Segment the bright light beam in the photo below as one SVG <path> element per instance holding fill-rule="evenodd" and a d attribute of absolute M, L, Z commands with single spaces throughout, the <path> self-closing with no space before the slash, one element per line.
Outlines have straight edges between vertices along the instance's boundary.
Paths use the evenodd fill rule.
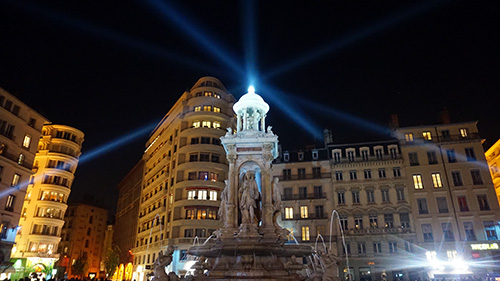
<path fill-rule="evenodd" d="M 356 116 L 343 112 L 332 107 L 327 105 L 315 102 L 309 99 L 302 98 L 297 95 L 291 96 L 296 101 L 297 104 L 301 104 L 310 109 L 314 111 L 333 118 L 344 121 L 344 122 L 355 125 L 364 129 L 380 134 L 391 136 L 394 134 L 394 131 L 389 128 L 385 127 Z"/>
<path fill-rule="evenodd" d="M 372 23 L 367 26 L 339 39 L 336 39 L 325 45 L 309 52 L 304 55 L 283 64 L 266 73 L 263 77 L 267 79 L 271 78 L 289 71 L 302 65 L 308 63 L 328 54 L 341 50 L 358 41 L 365 39 L 378 33 L 392 26 L 417 15 L 427 10 L 436 5 L 439 1 L 427 1 L 429 2 L 419 4 L 406 9 L 387 19 L 382 20 L 378 22 Z"/>
<path fill-rule="evenodd" d="M 131 132 L 121 136 L 85 153 L 83 153 L 79 160 L 79 165 L 89 161 L 102 156 L 121 147 L 130 143 L 150 133 L 157 125 L 158 121 L 149 124 L 141 127 Z"/>
<path fill-rule="evenodd" d="M 297 100 L 296 104 L 300 104 L 317 112 L 321 113 L 325 116 L 329 116 L 336 119 L 341 120 L 349 124 L 353 124 L 363 129 L 376 133 L 396 138 L 399 140 L 405 140 L 404 135 L 401 134 L 392 129 L 377 124 L 356 116 L 340 111 L 332 107 L 312 101 L 311 100 L 302 98 L 296 95 L 292 96 L 287 97 Z M 468 162 L 472 165 L 482 169 L 489 169 L 488 163 L 481 161 L 472 161 L 463 153 L 456 152 L 455 155 L 458 162 Z M 442 150 L 441 146 L 426 140 L 414 138 L 413 144 L 426 146 L 438 150 Z"/>
<path fill-rule="evenodd" d="M 101 157 L 108 153 L 118 149 L 150 133 L 157 125 L 158 121 L 139 128 L 131 132 L 121 136 L 85 153 L 79 158 L 78 163 L 80 165 L 84 164 L 98 157 Z M 30 184 L 30 179 L 27 179 L 19 183 L 19 188 L 22 189 Z M 11 190 L 7 189 L 0 192 L 0 199 L 12 192 Z M 40 182 L 43 175 L 40 174 L 33 179 L 31 179 L 35 182 Z M 76 160 L 75 163 L 71 163 L 76 165 Z"/>
<path fill-rule="evenodd" d="M 208 51 L 208 53 L 216 57 L 226 65 L 243 76 L 244 73 L 240 63 L 237 63 L 232 54 L 227 48 L 225 48 L 220 44 L 221 40 L 217 39 L 213 34 L 201 28 L 200 26 L 196 26 L 193 21 L 189 19 L 181 13 L 180 9 L 176 9 L 172 4 L 157 0 L 149 0 L 145 1 L 139 1 L 148 3 L 152 11 L 160 15 L 160 20 L 167 23 L 171 23 L 183 31 L 181 34 L 187 34 L 193 41 L 193 45 L 204 52 Z"/>
<path fill-rule="evenodd" d="M 77 18 L 73 16 L 68 16 L 64 14 L 37 4 L 28 2 L 22 2 L 22 4 L 18 1 L 7 1 L 15 6 L 36 15 L 44 17 L 61 24 L 65 26 L 70 26 L 84 32 L 102 39 L 111 41 L 120 46 L 125 46 L 153 55 L 157 56 L 168 62 L 174 62 L 204 71 L 209 72 L 213 70 L 213 67 L 194 60 L 188 57 L 170 51 L 150 43 L 143 41 L 137 39 L 110 29 L 104 28 Z"/>
<path fill-rule="evenodd" d="M 257 59 L 257 53 L 256 49 L 257 43 L 256 29 L 255 18 L 255 1 L 249 0 L 242 0 L 240 2 L 242 6 L 243 32 L 242 30 L 243 39 L 243 43 L 245 58 L 247 77 L 247 84 L 253 85 L 257 83 L 257 69 L 256 65 Z"/>
<path fill-rule="evenodd" d="M 314 138 L 319 139 L 323 139 L 322 131 L 320 127 L 315 124 L 310 117 L 309 117 L 295 104 L 289 102 L 289 95 L 274 87 L 270 85 L 260 84 L 259 87 L 262 88 L 262 92 L 267 100 L 276 105 L 276 107 L 288 116 L 292 120 L 299 125 L 305 130 L 311 134 Z"/>

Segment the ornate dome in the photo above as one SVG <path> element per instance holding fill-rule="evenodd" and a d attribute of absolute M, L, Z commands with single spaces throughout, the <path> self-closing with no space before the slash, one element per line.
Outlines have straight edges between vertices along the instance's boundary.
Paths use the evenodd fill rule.
<path fill-rule="evenodd" d="M 239 101 L 234 104 L 233 109 L 237 114 L 242 110 L 246 108 L 253 108 L 259 110 L 262 114 L 266 114 L 269 110 L 269 105 L 264 101 L 262 97 L 255 93 L 255 90 L 253 86 L 249 86 L 248 93 L 242 96 L 239 100 Z"/>

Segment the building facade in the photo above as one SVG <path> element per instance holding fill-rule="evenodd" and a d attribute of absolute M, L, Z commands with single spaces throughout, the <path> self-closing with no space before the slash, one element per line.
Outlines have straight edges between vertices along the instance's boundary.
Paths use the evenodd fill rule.
<path fill-rule="evenodd" d="M 144 161 L 141 159 L 118 185 L 118 197 L 114 228 L 113 237 L 113 243 L 119 247 L 120 251 L 120 267 L 129 268 L 129 263 L 131 267 L 133 260 L 132 250 L 135 246 L 138 222 L 139 209 L 141 197 L 143 173 L 144 173 Z M 121 280 L 130 280 L 129 275 L 118 278 Z"/>
<path fill-rule="evenodd" d="M 492 179 L 498 201 L 500 202 L 500 140 L 498 140 L 495 144 L 488 149 L 485 154 L 486 160 L 489 166 Z"/>
<path fill-rule="evenodd" d="M 11 256 L 11 252 L 15 241 L 16 234 L 19 228 L 19 222 L 22 210 L 23 202 L 30 177 L 34 174 L 33 168 L 38 140 L 41 135 L 42 127 L 48 120 L 12 95 L 4 90 L 0 88 L 0 188 L 2 195 L 0 198 L 0 262 L 8 262 Z M 2 264 L 0 267 L 3 273 L 4 269 Z"/>
<path fill-rule="evenodd" d="M 453 273 L 465 276 L 472 274 L 481 275 L 499 270 L 494 264 L 500 263 L 499 236 L 500 209 L 484 153 L 476 122 L 461 123 L 399 128 L 394 131 L 400 144 L 405 166 L 415 222 L 419 249 L 418 256 L 422 259 L 430 277 L 446 277 Z"/>
<path fill-rule="evenodd" d="M 235 100 L 218 79 L 205 77 L 198 80 L 190 90 L 184 92 L 152 133 L 146 145 L 146 150 L 143 156 L 144 166 L 137 232 L 134 250 L 134 279 L 144 281 L 158 252 L 166 249 L 168 244 L 177 245 L 173 260 L 169 270 L 182 273 L 187 262 L 185 252 L 194 243 L 201 243 L 210 236 L 213 231 L 220 227 L 217 215 L 220 199 L 220 193 L 224 187 L 224 181 L 227 177 L 228 166 L 224 151 L 219 138 L 226 133 L 225 128 L 235 127 L 232 107 Z"/>
<path fill-rule="evenodd" d="M 415 274 L 409 269 L 404 267 L 412 258 L 416 236 L 411 216 L 411 210 L 402 158 L 396 141 L 342 144 L 327 144 L 326 148 L 296 151 L 284 151 L 278 163 L 273 164 L 273 173 L 280 177 L 283 190 L 282 195 L 284 208 L 282 225 L 292 231 L 300 243 L 310 243 L 319 251 L 324 251 L 323 247 L 330 249 L 340 257 L 344 257 L 340 268 L 345 278 L 350 275 L 355 280 L 378 280 L 383 272 L 392 279 Z"/>
<path fill-rule="evenodd" d="M 101 266 L 103 255 L 107 228 L 108 210 L 101 207 L 91 205 L 83 203 L 73 203 L 69 205 L 64 218 L 65 223 L 61 235 L 62 239 L 59 246 L 59 253 L 63 258 L 67 258 L 68 262 L 65 270 L 68 274 L 68 278 L 79 277 L 72 270 L 71 266 L 79 259 L 83 258 L 87 264 L 86 271 L 83 275 L 91 278 L 96 277 L 104 277 L 104 270 Z"/>
<path fill-rule="evenodd" d="M 38 143 L 38 150 L 35 157 L 33 168 L 34 174 L 29 181 L 19 223 L 20 229 L 17 234 L 15 250 L 11 256 L 16 259 L 17 268 L 22 275 L 33 269 L 52 275 L 51 269 L 59 258 L 58 245 L 61 240 L 61 230 L 64 224 L 64 214 L 67 208 L 67 201 L 71 191 L 71 187 L 81 151 L 82 144 L 84 140 L 84 134 L 77 129 L 63 125 L 48 124 L 43 126 L 42 133 Z"/>

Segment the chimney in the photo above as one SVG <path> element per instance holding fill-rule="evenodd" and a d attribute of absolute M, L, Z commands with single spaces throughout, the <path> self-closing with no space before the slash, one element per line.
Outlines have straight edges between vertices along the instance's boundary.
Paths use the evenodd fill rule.
<path fill-rule="evenodd" d="M 446 107 L 440 112 L 439 116 L 439 120 L 438 121 L 443 124 L 450 124 L 451 122 L 451 120 L 449 112 L 447 108 Z"/>
<path fill-rule="evenodd" d="M 391 114 L 390 122 L 389 123 L 389 127 L 392 129 L 399 128 L 400 124 L 399 123 L 399 119 L 398 114 Z"/>
<path fill-rule="evenodd" d="M 324 135 L 324 141 L 325 147 L 329 144 L 333 143 L 333 138 L 332 131 L 328 129 L 324 129 L 323 133 Z"/>

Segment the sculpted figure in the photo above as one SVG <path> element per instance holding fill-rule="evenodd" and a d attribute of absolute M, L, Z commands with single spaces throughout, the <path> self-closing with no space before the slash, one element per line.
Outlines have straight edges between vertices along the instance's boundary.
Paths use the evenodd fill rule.
<path fill-rule="evenodd" d="M 278 176 L 273 178 L 272 192 L 272 196 L 273 208 L 274 208 L 273 213 L 273 225 L 274 225 L 276 229 L 281 229 L 280 228 L 277 222 L 278 216 L 280 215 L 282 207 L 280 185 Z"/>
<path fill-rule="evenodd" d="M 267 134 L 272 135 L 274 134 L 272 130 L 272 126 L 268 126 L 267 129 Z"/>
<path fill-rule="evenodd" d="M 154 276 L 153 281 L 165 281 L 178 280 L 174 278 L 177 277 L 174 273 L 175 277 L 171 275 L 172 273 L 168 275 L 166 273 L 165 269 L 172 261 L 173 260 L 172 255 L 174 250 L 173 247 L 169 247 L 165 253 L 163 254 L 160 250 L 158 257 L 155 261 L 153 265 L 154 265 Z"/>
<path fill-rule="evenodd" d="M 226 207 L 228 200 L 228 194 L 229 184 L 229 180 L 225 180 L 225 187 L 223 191 L 221 193 L 221 201 L 220 206 L 218 212 L 219 219 L 225 224 L 226 216 Z"/>
<path fill-rule="evenodd" d="M 257 201 L 260 200 L 260 195 L 257 184 L 255 180 L 255 174 L 252 172 L 245 172 L 244 179 L 239 191 L 239 206 L 242 217 L 242 224 L 255 224 L 257 221 L 256 213 L 257 205 Z"/>

